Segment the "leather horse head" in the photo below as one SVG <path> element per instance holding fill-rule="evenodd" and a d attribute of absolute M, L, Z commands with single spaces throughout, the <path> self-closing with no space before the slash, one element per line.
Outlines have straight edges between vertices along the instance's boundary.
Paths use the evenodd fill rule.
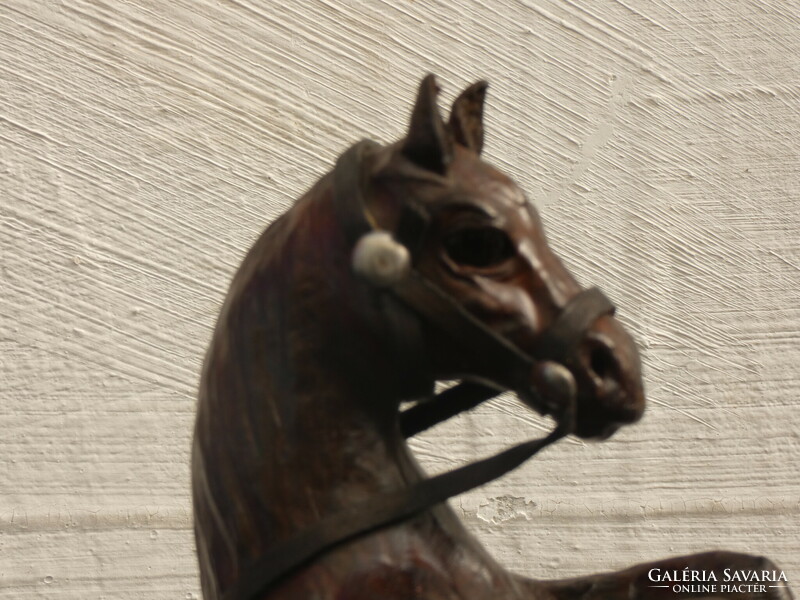
<path fill-rule="evenodd" d="M 549 247 L 537 212 L 513 181 L 480 158 L 483 142 L 482 109 L 487 85 L 483 81 L 470 86 L 455 100 L 448 123 L 441 118 L 436 101 L 438 89 L 432 75 L 422 81 L 406 139 L 385 149 L 364 142 L 338 162 L 337 197 L 344 227 L 355 237 L 353 266 L 379 293 L 393 295 L 424 322 L 416 328 L 407 318 L 393 334 L 412 358 L 398 363 L 415 385 L 405 395 L 426 395 L 434 379 L 472 380 L 515 391 L 537 411 L 558 416 L 572 409 L 570 432 L 583 437 L 607 437 L 622 424 L 634 422 L 641 416 L 644 405 L 639 356 L 634 342 L 613 316 L 613 306 L 596 290 L 586 294 Z M 549 369 L 539 368 L 545 360 Z"/>

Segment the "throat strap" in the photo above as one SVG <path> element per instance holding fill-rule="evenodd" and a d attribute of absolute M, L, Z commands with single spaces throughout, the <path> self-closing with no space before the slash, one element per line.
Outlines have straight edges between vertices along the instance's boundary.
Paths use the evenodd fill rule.
<path fill-rule="evenodd" d="M 447 419 L 476 407 L 485 401 L 496 396 L 498 392 L 496 388 L 481 384 L 468 382 L 459 384 L 444 391 L 431 400 L 419 403 L 403 411 L 400 415 L 400 424 L 401 432 L 405 438 L 410 438 Z"/>

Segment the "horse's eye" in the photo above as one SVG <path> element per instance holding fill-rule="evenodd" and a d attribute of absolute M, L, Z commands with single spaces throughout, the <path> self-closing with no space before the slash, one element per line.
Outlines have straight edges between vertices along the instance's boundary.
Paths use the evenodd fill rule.
<path fill-rule="evenodd" d="M 450 259 L 459 264 L 475 267 L 489 267 L 505 261 L 515 255 L 515 248 L 505 232 L 493 227 L 463 229 L 446 236 L 444 240 L 444 248 Z"/>

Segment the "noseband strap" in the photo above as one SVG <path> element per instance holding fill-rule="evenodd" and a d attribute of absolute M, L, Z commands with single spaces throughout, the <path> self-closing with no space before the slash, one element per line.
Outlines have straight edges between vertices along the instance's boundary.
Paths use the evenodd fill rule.
<path fill-rule="evenodd" d="M 599 288 L 589 288 L 571 298 L 554 322 L 538 337 L 536 345 L 532 352 L 533 356 L 539 359 L 546 359 L 564 362 L 570 357 L 590 326 L 601 316 L 614 314 L 616 308 Z"/>
<path fill-rule="evenodd" d="M 274 547 L 247 567 L 235 584 L 223 593 L 223 600 L 249 600 L 258 597 L 288 576 L 336 547 L 419 514 L 455 496 L 490 482 L 520 465 L 545 447 L 571 432 L 575 414 L 575 397 L 568 397 L 546 409 L 556 418 L 557 426 L 547 437 L 521 443 L 493 456 L 412 484 L 403 489 L 379 495 L 339 513 L 325 517 L 309 528 Z M 547 361 L 565 361 L 593 323 L 600 317 L 614 312 L 614 306 L 599 289 L 591 288 L 574 296 L 551 325 L 541 335 L 532 352 L 527 353 L 482 323 L 453 298 L 412 268 L 408 276 L 381 291 L 398 302 L 392 310 L 405 310 L 443 330 L 465 348 L 480 348 L 484 359 L 500 379 L 520 389 L 528 382 L 536 366 Z M 340 158 L 334 171 L 334 201 L 341 225 L 348 240 L 356 240 L 374 229 L 367 216 L 361 195 L 364 158 L 378 145 L 365 140 L 349 149 Z M 456 414 L 474 407 L 497 394 L 499 388 L 475 383 L 462 383 L 402 413 L 400 417 L 400 430 L 407 438 Z M 394 236 L 413 254 L 426 230 L 427 215 L 410 203 Z M 397 328 L 397 336 L 414 336 L 420 328 Z M 397 346 L 412 350 L 416 341 L 405 338 Z M 412 356 L 403 364 L 409 365 L 416 359 Z"/>

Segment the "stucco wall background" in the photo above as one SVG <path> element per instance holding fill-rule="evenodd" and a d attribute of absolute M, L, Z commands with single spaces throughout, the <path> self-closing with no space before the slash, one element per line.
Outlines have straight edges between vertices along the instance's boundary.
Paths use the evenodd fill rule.
<path fill-rule="evenodd" d="M 260 231 L 331 165 L 342 149 L 363 136 L 389 143 L 403 133 L 418 80 L 432 70 L 444 85 L 443 106 L 465 85 L 481 77 L 490 80 L 485 157 L 514 177 L 541 211 L 553 245 L 581 281 L 603 285 L 642 345 L 650 407 L 643 421 L 599 445 L 568 440 L 499 481 L 452 502 L 501 563 L 535 577 L 560 577 L 616 568 L 659 557 L 720 547 L 770 555 L 800 590 L 800 438 L 797 414 L 800 385 L 800 187 L 800 5 L 796 2 L 507 0 L 492 3 L 366 2 L 144 1 L 6 1 L 0 4 L 0 286 L 0 598 L 199 598 L 191 525 L 188 463 L 196 381 L 210 330 L 234 269 Z M 432 472 L 542 432 L 546 424 L 508 397 L 434 430 L 414 445 Z"/>

